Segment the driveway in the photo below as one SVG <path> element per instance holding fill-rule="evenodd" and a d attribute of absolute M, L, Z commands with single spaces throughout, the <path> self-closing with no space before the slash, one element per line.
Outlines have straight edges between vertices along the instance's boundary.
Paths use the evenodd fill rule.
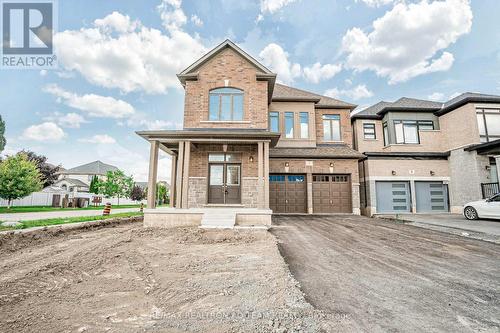
<path fill-rule="evenodd" d="M 23 213 L 0 214 L 0 221 L 4 222 L 9 221 L 23 221 L 45 219 L 60 218 L 64 218 L 86 216 L 95 216 L 102 215 L 103 210 L 68 210 L 66 211 L 63 210 L 59 211 L 39 212 Z M 111 209 L 111 214 L 139 211 L 139 208 L 119 208 L 117 209 Z"/>
<path fill-rule="evenodd" d="M 398 215 L 398 219 L 410 222 L 409 224 L 420 227 L 448 232 L 458 234 L 489 241 L 495 242 L 500 244 L 500 220 L 489 220 L 485 219 L 475 220 L 467 220 L 462 214 L 405 214 L 403 215 Z M 396 219 L 396 215 L 376 215 L 380 218 Z"/>
<path fill-rule="evenodd" d="M 349 331 L 381 332 L 444 331 L 465 332 L 480 331 L 497 332 L 500 328 L 500 246 L 490 243 L 388 221 L 357 216 L 312 217 L 308 216 L 280 216 L 274 218 L 271 232 L 278 237 L 281 252 L 289 266 L 292 273 L 299 282 L 310 303 L 330 315 L 332 330 Z"/>

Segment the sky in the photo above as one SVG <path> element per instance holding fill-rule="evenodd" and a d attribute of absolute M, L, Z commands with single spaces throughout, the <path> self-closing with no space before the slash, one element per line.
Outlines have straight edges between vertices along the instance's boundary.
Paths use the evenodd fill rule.
<path fill-rule="evenodd" d="M 51 163 L 69 168 L 96 160 L 115 165 L 139 181 L 147 180 L 149 153 L 149 144 L 134 133 L 139 130 L 182 129 L 184 91 L 175 74 L 180 72 L 209 50 L 228 38 L 276 73 L 279 82 L 356 104 L 361 109 L 383 100 L 393 101 L 403 96 L 443 101 L 467 91 L 500 95 L 500 0 L 273 0 L 212 0 L 208 1 L 180 0 L 59 0 L 58 5 L 58 29 L 54 37 L 58 68 L 49 70 L 0 70 L 0 113 L 6 124 L 7 145 L 4 154 L 9 155 L 25 148 L 46 156 Z M 163 152 L 160 156 L 159 179 L 168 181 L 170 177 L 170 158 Z"/>

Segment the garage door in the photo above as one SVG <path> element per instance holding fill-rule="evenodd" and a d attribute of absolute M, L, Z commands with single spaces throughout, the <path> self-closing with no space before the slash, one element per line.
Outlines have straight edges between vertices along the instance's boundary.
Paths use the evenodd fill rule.
<path fill-rule="evenodd" d="M 410 212 L 411 205 L 410 196 L 410 190 L 408 182 L 376 182 L 376 188 L 377 210 L 378 213 L 387 213 Z"/>
<path fill-rule="evenodd" d="M 351 183 L 349 175 L 313 175 L 313 209 L 314 213 L 352 213 Z"/>
<path fill-rule="evenodd" d="M 282 175 L 284 174 L 269 175 L 270 184 L 269 182 L 270 198 L 270 207 L 274 213 L 306 213 L 307 211 L 306 179 L 305 175 Z"/>
<path fill-rule="evenodd" d="M 415 182 L 416 198 L 416 204 L 417 212 L 421 213 L 444 212 L 448 212 L 448 195 L 447 186 L 441 182 L 422 182 L 418 181 L 420 182 Z"/>

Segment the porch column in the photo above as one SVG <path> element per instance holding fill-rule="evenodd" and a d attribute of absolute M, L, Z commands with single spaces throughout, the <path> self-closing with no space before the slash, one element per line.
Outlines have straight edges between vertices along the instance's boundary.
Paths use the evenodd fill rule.
<path fill-rule="evenodd" d="M 150 141 L 150 154 L 149 169 L 148 184 L 147 207 L 148 208 L 152 209 L 156 207 L 156 191 L 157 173 L 158 161 L 159 145 L 159 141 Z"/>
<path fill-rule="evenodd" d="M 264 159 L 263 157 L 264 163 L 264 208 L 269 209 L 269 142 L 264 142 Z"/>
<path fill-rule="evenodd" d="M 500 155 L 496 155 L 498 156 L 494 156 L 496 162 L 497 174 L 497 181 L 500 185 Z"/>
<path fill-rule="evenodd" d="M 171 155 L 171 167 L 170 188 L 170 207 L 175 207 L 176 190 L 176 186 L 177 160 L 177 156 L 175 155 Z"/>
<path fill-rule="evenodd" d="M 264 191 L 265 193 L 264 172 L 264 155 L 263 150 L 264 142 L 258 142 L 257 162 L 258 164 L 258 208 L 264 208 L 265 204 Z"/>
<path fill-rule="evenodd" d="M 183 181 L 182 188 L 182 207 L 180 208 L 188 208 L 189 177 L 190 155 L 191 146 L 191 142 L 187 141 L 185 142 L 184 151 L 184 158 L 183 169 L 184 167 L 182 181 Z"/>
<path fill-rule="evenodd" d="M 184 141 L 180 141 L 179 143 L 179 147 L 177 160 L 177 164 L 176 171 L 177 169 L 176 180 L 176 196 L 175 207 L 178 208 L 182 208 L 181 206 L 182 194 L 182 180 L 184 157 Z"/>

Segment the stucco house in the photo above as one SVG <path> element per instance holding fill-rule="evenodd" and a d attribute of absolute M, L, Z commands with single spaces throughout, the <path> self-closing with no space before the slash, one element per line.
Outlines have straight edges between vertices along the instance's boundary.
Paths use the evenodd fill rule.
<path fill-rule="evenodd" d="M 354 134 L 354 148 L 366 156 L 359 161 L 361 209 L 362 213 L 369 216 L 378 213 L 433 213 L 444 212 L 461 213 L 462 207 L 465 203 L 486 197 L 499 191 L 498 176 L 500 172 L 500 96 L 471 93 L 464 93 L 444 103 L 440 103 L 403 97 L 395 102 L 380 102 L 351 116 Z"/>
<path fill-rule="evenodd" d="M 89 192 L 89 186 L 94 176 L 97 176 L 100 180 L 105 179 L 108 171 L 115 171 L 119 169 L 115 166 L 98 161 L 94 161 L 92 162 L 69 169 L 60 171 L 58 179 L 52 186 L 59 187 L 65 191 L 74 192 Z"/>
<path fill-rule="evenodd" d="M 350 114 L 356 105 L 276 83 L 276 75 L 227 39 L 180 73 L 178 77 L 185 90 L 183 130 L 140 131 L 136 133 L 150 142 L 150 163 L 148 189 L 148 208 L 145 212 L 145 225 L 169 226 L 187 224 L 218 225 L 271 224 L 271 213 L 343 213 L 360 214 L 358 162 L 364 156 L 352 148 L 353 141 Z M 154 204 L 159 148 L 172 156 L 171 195 L 173 208 L 155 208 Z"/>

